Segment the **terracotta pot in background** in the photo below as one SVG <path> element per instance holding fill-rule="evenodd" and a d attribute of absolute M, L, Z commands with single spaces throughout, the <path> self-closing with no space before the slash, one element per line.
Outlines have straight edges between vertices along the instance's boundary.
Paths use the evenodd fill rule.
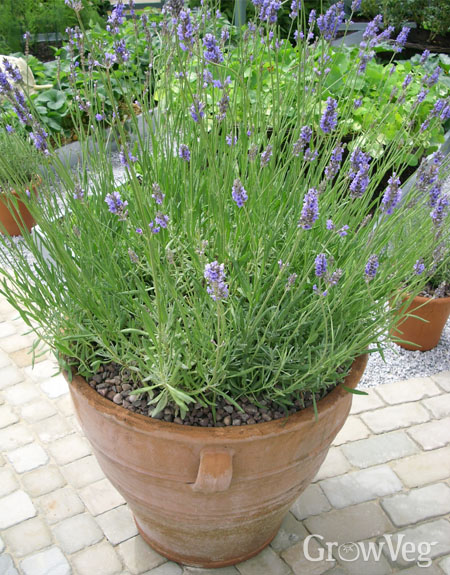
<path fill-rule="evenodd" d="M 407 317 L 399 322 L 397 326 L 391 331 L 391 335 L 411 343 L 395 342 L 401 347 L 408 350 L 421 351 L 427 351 L 432 349 L 438 345 L 443 330 L 450 313 L 450 297 L 440 298 L 427 298 L 420 296 L 416 296 L 408 307 L 406 311 L 425 320 L 423 321 L 414 317 Z"/>
<path fill-rule="evenodd" d="M 18 199 L 18 195 L 16 191 L 12 190 L 6 193 L 0 192 L 0 221 L 3 225 L 9 235 L 14 236 L 22 235 L 22 233 L 18 222 L 30 232 L 35 222 L 27 207 L 22 201 Z M 30 186 L 36 196 L 37 194 L 37 188 L 40 184 L 40 180 Z M 18 214 L 13 201 L 14 200 L 8 199 L 8 195 L 14 195 L 18 203 Z M 0 225 L 0 233 L 4 233 L 3 229 Z"/>
<path fill-rule="evenodd" d="M 367 364 L 367 356 L 356 359 L 346 380 L 319 402 L 317 422 L 312 406 L 286 418 L 242 427 L 203 428 L 164 422 L 131 412 L 102 397 L 79 376 L 75 376 L 70 384 L 70 390 L 80 423 L 105 474 L 129 504 L 142 537 L 155 549 L 172 560 L 194 566 L 215 567 L 230 565 L 252 557 L 270 543 L 277 533 L 285 515 L 294 501 L 314 478 L 325 458 L 332 441 L 345 422 L 351 406 L 352 396 L 342 385 L 355 388 Z"/>

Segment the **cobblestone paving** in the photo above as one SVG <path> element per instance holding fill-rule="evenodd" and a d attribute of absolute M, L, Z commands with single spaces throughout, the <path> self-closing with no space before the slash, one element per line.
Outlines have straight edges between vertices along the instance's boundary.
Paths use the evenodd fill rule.
<path fill-rule="evenodd" d="M 336 439 L 314 482 L 294 504 L 273 543 L 257 556 L 234 567 L 212 570 L 187 567 L 170 562 L 147 546 L 139 536 L 132 517 L 122 498 L 103 475 L 75 419 L 66 382 L 61 374 L 55 376 L 56 362 L 47 354 L 37 357 L 33 369 L 29 347 L 33 340 L 14 310 L 0 298 L 0 575 L 195 575 L 384 575 L 395 573 L 406 575 L 450 575 L 450 372 L 439 373 L 431 377 L 410 379 L 369 389 L 369 396 L 354 396 L 351 415 Z M 379 549 L 384 540 L 380 555 L 367 552 Z"/>

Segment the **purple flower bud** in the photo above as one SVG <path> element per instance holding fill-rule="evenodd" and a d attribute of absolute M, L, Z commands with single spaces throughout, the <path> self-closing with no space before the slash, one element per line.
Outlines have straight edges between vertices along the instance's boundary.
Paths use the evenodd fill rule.
<path fill-rule="evenodd" d="M 119 220 L 125 220 L 129 212 L 125 209 L 129 202 L 121 200 L 121 196 L 118 191 L 114 191 L 114 192 L 106 196 L 105 201 L 107 204 L 110 212 L 117 215 Z"/>
<path fill-rule="evenodd" d="M 401 31 L 394 42 L 394 51 L 398 53 L 402 52 L 403 48 L 406 43 L 408 35 L 410 31 L 410 27 L 402 27 Z"/>
<path fill-rule="evenodd" d="M 160 187 L 157 183 L 153 183 L 152 186 L 152 197 L 158 205 L 162 204 L 165 197 L 165 194 L 163 194 Z"/>
<path fill-rule="evenodd" d="M 272 146 L 268 145 L 266 149 L 261 153 L 261 167 L 266 167 L 269 162 L 272 155 Z"/>
<path fill-rule="evenodd" d="M 101 121 L 104 119 L 102 114 L 98 113 L 95 116 L 96 120 L 100 122 Z"/>
<path fill-rule="evenodd" d="M 297 279 L 298 277 L 299 276 L 295 273 L 293 273 L 289 275 L 289 276 L 286 283 L 286 290 L 289 291 Z"/>
<path fill-rule="evenodd" d="M 300 136 L 298 140 L 293 144 L 293 154 L 298 157 L 300 154 L 309 143 L 311 139 L 312 135 L 312 129 L 308 126 L 303 126 L 300 131 Z"/>
<path fill-rule="evenodd" d="M 327 106 L 325 111 L 322 116 L 320 122 L 320 127 L 324 133 L 329 133 L 334 130 L 337 126 L 337 102 L 334 98 L 329 97 L 326 102 Z"/>
<path fill-rule="evenodd" d="M 367 263 L 365 267 L 365 276 L 366 282 L 368 282 L 373 279 L 375 278 L 379 265 L 379 263 L 377 255 L 373 254 L 369 257 L 369 258 Z"/>
<path fill-rule="evenodd" d="M 188 162 L 190 162 L 191 155 L 188 146 L 184 144 L 181 144 L 179 148 L 179 157 L 185 161 Z"/>
<path fill-rule="evenodd" d="M 357 108 L 361 107 L 362 103 L 362 99 L 360 98 L 356 99 L 355 99 L 353 103 L 354 107 L 354 109 L 359 109 Z"/>
<path fill-rule="evenodd" d="M 195 32 L 194 27 L 192 23 L 190 9 L 185 9 L 187 10 L 182 10 L 179 14 L 177 32 L 181 49 L 184 51 L 189 51 L 194 43 L 194 36 Z"/>
<path fill-rule="evenodd" d="M 423 260 L 424 259 L 418 259 L 415 263 L 413 267 L 414 271 L 416 275 L 421 275 L 425 270 L 425 266 Z"/>
<path fill-rule="evenodd" d="M 214 261 L 205 265 L 204 276 L 207 282 L 207 292 L 211 297 L 215 301 L 226 299 L 229 294 L 228 286 L 225 280 L 226 280 L 224 268 L 224 263 L 220 264 L 216 261 Z"/>
<path fill-rule="evenodd" d="M 205 111 L 204 113 L 205 105 L 203 102 L 201 102 L 198 95 L 194 95 L 193 97 L 194 101 L 190 108 L 190 112 L 191 116 L 195 122 L 199 122 L 199 120 L 205 116 Z"/>
<path fill-rule="evenodd" d="M 290 7 L 291 11 L 289 15 L 291 19 L 295 19 L 299 16 L 301 9 L 301 0 L 293 0 L 291 1 L 291 5 Z"/>
<path fill-rule="evenodd" d="M 212 62 L 217 64 L 223 62 L 224 59 L 220 49 L 217 45 L 217 40 L 213 34 L 207 33 L 203 40 L 203 44 L 206 49 L 204 53 L 204 57 L 208 62 Z"/>
<path fill-rule="evenodd" d="M 344 2 L 340 1 L 335 4 L 332 4 L 325 14 L 320 15 L 317 20 L 317 25 L 321 33 L 327 41 L 332 41 L 336 37 L 338 29 L 343 22 L 345 17 L 344 6 Z"/>
<path fill-rule="evenodd" d="M 242 208 L 245 202 L 247 201 L 248 197 L 246 190 L 245 190 L 241 181 L 238 177 L 234 182 L 232 188 L 232 197 L 235 202 L 239 208 Z"/>
<path fill-rule="evenodd" d="M 342 160 L 343 153 L 344 149 L 342 143 L 339 143 L 332 152 L 329 164 L 325 168 L 325 173 L 326 179 L 330 180 L 331 179 L 336 176 L 339 171 Z"/>
<path fill-rule="evenodd" d="M 318 190 L 314 188 L 310 188 L 306 194 L 303 201 L 303 205 L 300 219 L 297 226 L 305 230 L 311 229 L 315 221 L 319 218 Z"/>
<path fill-rule="evenodd" d="M 437 228 L 441 227 L 448 214 L 449 198 L 448 194 L 441 194 L 436 201 L 434 208 L 430 214 L 434 224 Z"/>
<path fill-rule="evenodd" d="M 382 199 L 381 206 L 382 211 L 389 215 L 391 215 L 396 207 L 399 203 L 402 195 L 402 191 L 399 186 L 401 182 L 394 172 L 388 181 L 388 185 Z"/>
<path fill-rule="evenodd" d="M 155 223 L 162 228 L 166 229 L 168 225 L 169 221 L 169 217 L 166 215 L 162 214 L 162 212 L 157 212 L 155 219 Z"/>
<path fill-rule="evenodd" d="M 315 274 L 318 278 L 322 277 L 326 274 L 327 270 L 327 259 L 325 253 L 321 253 L 316 256 L 315 261 Z"/>

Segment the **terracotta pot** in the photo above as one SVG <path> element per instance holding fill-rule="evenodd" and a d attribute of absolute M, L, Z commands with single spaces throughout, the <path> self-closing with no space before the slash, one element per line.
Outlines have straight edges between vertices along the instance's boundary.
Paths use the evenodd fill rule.
<path fill-rule="evenodd" d="M 396 342 L 400 347 L 409 350 L 429 351 L 438 345 L 443 329 L 450 314 L 450 297 L 442 298 L 427 298 L 420 296 L 416 296 L 407 308 L 406 312 L 424 319 L 425 321 L 412 317 L 407 317 L 398 323 L 396 327 L 391 332 L 392 335 L 410 343 Z"/>
<path fill-rule="evenodd" d="M 356 359 L 346 380 L 318 403 L 318 418 L 316 422 L 312 407 L 283 419 L 240 427 L 208 428 L 178 425 L 135 414 L 102 397 L 79 376 L 75 376 L 70 384 L 71 394 L 80 423 L 105 474 L 129 504 L 142 537 L 156 550 L 172 560 L 193 566 L 216 567 L 234 564 L 252 557 L 268 545 L 275 536 L 285 515 L 294 501 L 313 479 L 325 458 L 332 441 L 345 422 L 351 406 L 352 394 L 343 389 L 343 385 L 355 388 L 365 368 L 367 356 Z"/>
<path fill-rule="evenodd" d="M 22 235 L 22 231 L 25 227 L 30 232 L 35 222 L 31 214 L 26 206 L 19 198 L 19 196 L 16 191 L 12 190 L 6 193 L 0 192 L 0 221 L 10 236 L 15 236 Z M 37 195 L 37 188 L 41 180 L 30 186 L 32 189 L 34 194 Z M 13 201 L 7 197 L 13 195 L 17 200 L 18 211 L 16 208 Z M 0 233 L 4 233 L 3 227 L 0 226 Z M 21 222 L 21 227 L 17 224 Z"/>

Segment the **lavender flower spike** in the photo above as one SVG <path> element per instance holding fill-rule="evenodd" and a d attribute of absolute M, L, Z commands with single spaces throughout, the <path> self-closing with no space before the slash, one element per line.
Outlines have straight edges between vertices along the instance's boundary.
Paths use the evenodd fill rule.
<path fill-rule="evenodd" d="M 365 276 L 366 282 L 368 282 L 373 279 L 375 278 L 379 265 L 379 263 L 377 255 L 373 254 L 369 257 L 369 258 L 367 263 L 365 267 Z"/>
<path fill-rule="evenodd" d="M 234 180 L 232 188 L 232 198 L 236 203 L 239 208 L 242 208 L 245 202 L 247 201 L 248 197 L 247 193 L 240 179 L 238 178 Z"/>
<path fill-rule="evenodd" d="M 221 63 L 224 59 L 221 51 L 217 45 L 217 40 L 213 34 L 207 33 L 203 40 L 203 44 L 206 49 L 204 53 L 204 56 L 207 61 L 215 63 Z"/>
<path fill-rule="evenodd" d="M 421 275 L 425 270 L 425 266 L 423 260 L 424 259 L 420 259 L 416 261 L 413 267 L 414 271 L 416 275 Z"/>
<path fill-rule="evenodd" d="M 320 123 L 321 130 L 325 133 L 329 133 L 335 129 L 337 125 L 337 101 L 330 97 L 327 100 L 327 105 L 326 109 L 321 118 Z"/>
<path fill-rule="evenodd" d="M 109 194 L 105 197 L 105 201 L 108 205 L 109 211 L 114 214 L 118 216 L 119 220 L 125 220 L 129 212 L 125 209 L 128 204 L 128 201 L 123 201 L 118 191 L 114 191 L 113 193 Z"/>
<path fill-rule="evenodd" d="M 179 157 L 185 161 L 187 162 L 191 162 L 190 161 L 191 156 L 189 148 L 186 144 L 181 144 L 179 148 Z"/>
<path fill-rule="evenodd" d="M 304 197 L 303 206 L 300 219 L 297 226 L 305 230 L 311 229 L 314 223 L 319 217 L 318 192 L 316 188 L 311 188 Z"/>
<path fill-rule="evenodd" d="M 410 31 L 410 27 L 403 27 L 401 31 L 394 42 L 394 51 L 398 53 L 402 51 L 405 44 L 407 40 L 408 35 Z"/>
<path fill-rule="evenodd" d="M 317 25 L 325 40 L 332 41 L 336 36 L 337 32 L 345 17 L 344 7 L 344 3 L 340 1 L 330 7 L 325 14 L 320 15 L 317 20 Z"/>
<path fill-rule="evenodd" d="M 382 199 L 381 206 L 382 211 L 386 213 L 387 215 L 391 215 L 401 199 L 402 191 L 399 186 L 400 186 L 400 180 L 394 172 L 388 181 L 388 185 Z"/>
<path fill-rule="evenodd" d="M 266 149 L 261 153 L 261 167 L 266 167 L 269 162 L 272 155 L 272 146 L 268 145 Z"/>
<path fill-rule="evenodd" d="M 204 276 L 207 282 L 207 292 L 211 297 L 215 301 L 226 299 L 229 294 L 228 286 L 225 281 L 224 263 L 220 264 L 216 261 L 214 261 L 205 265 Z"/>
<path fill-rule="evenodd" d="M 316 256 L 315 261 L 315 274 L 318 278 L 322 277 L 326 274 L 327 270 L 327 259 L 325 253 L 321 253 Z"/>
<path fill-rule="evenodd" d="M 163 194 L 158 183 L 157 184 L 156 182 L 152 184 L 152 197 L 157 204 L 160 205 L 163 203 L 165 196 L 164 192 Z"/>
<path fill-rule="evenodd" d="M 194 27 L 192 23 L 189 9 L 185 10 L 181 10 L 179 14 L 177 32 L 181 49 L 188 52 L 194 43 Z"/>
<path fill-rule="evenodd" d="M 447 194 L 441 194 L 438 198 L 436 202 L 433 210 L 430 214 L 434 225 L 438 228 L 440 228 L 448 214 L 449 198 Z"/>

